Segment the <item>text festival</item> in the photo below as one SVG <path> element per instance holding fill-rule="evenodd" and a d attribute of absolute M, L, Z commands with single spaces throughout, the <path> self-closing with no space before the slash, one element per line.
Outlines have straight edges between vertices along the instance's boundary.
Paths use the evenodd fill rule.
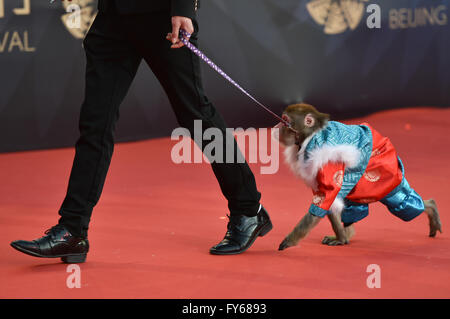
<path fill-rule="evenodd" d="M 22 16 L 27 16 L 31 15 L 31 0 L 18 0 L 13 3 L 0 0 L 0 54 L 18 51 L 27 53 L 36 51 L 32 44 L 30 31 L 25 29 L 15 30 L 8 30 L 5 17 L 9 15 Z M 444 26 L 448 24 L 448 7 L 442 4 L 438 6 L 410 8 L 391 8 L 388 12 L 387 18 L 389 30 L 399 30 L 430 26 Z M 372 4 L 367 7 L 367 26 L 371 29 L 382 29 L 382 20 L 381 16 L 383 9 L 379 4 Z M 73 28 L 80 28 L 80 16 L 81 8 L 79 4 L 74 0 L 66 10 L 69 14 L 68 21 L 68 27 Z M 65 2 L 70 0 L 61 0 Z"/>

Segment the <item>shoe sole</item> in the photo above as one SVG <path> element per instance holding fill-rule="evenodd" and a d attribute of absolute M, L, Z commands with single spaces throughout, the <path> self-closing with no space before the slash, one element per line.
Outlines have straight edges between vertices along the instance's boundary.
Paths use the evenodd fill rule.
<path fill-rule="evenodd" d="M 23 253 L 34 257 L 45 258 L 61 258 L 61 260 L 65 263 L 83 263 L 86 261 L 87 253 L 77 254 L 66 254 L 51 256 L 47 256 L 36 253 L 25 249 L 15 245 L 13 243 L 9 244 L 15 249 Z"/>
<path fill-rule="evenodd" d="M 261 228 L 247 246 L 242 249 L 238 251 L 227 252 L 223 252 L 210 250 L 210 254 L 217 255 L 235 255 L 240 254 L 244 252 L 253 245 L 253 244 L 257 238 L 258 237 L 262 237 L 266 235 L 271 229 L 272 231 L 273 226 L 270 220 L 269 221 L 269 222 L 262 227 Z"/>

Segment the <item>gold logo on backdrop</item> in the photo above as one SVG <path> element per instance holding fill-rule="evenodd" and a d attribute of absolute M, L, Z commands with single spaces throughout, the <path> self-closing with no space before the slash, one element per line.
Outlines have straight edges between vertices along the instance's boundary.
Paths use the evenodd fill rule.
<path fill-rule="evenodd" d="M 72 36 L 78 39 L 83 39 L 91 26 L 96 16 L 97 12 L 97 1 L 93 0 L 73 0 L 71 1 L 65 0 L 61 2 L 66 12 L 61 18 L 63 23 Z"/>
<path fill-rule="evenodd" d="M 364 14 L 365 4 L 363 3 L 369 0 L 311 0 L 307 5 L 307 9 L 314 21 L 320 25 L 324 25 L 324 33 L 329 34 L 337 34 L 342 33 L 348 29 L 354 30 L 360 23 Z"/>

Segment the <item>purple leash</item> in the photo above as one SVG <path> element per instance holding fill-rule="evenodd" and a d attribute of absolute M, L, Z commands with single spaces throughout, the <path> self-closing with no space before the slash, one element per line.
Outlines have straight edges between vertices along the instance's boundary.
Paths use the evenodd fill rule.
<path fill-rule="evenodd" d="M 229 76 L 219 67 L 213 62 L 201 51 L 191 43 L 188 40 L 190 37 L 192 35 L 183 29 L 180 29 L 180 33 L 179 37 L 181 41 L 188 48 L 196 55 L 199 57 L 218 73 L 237 88 L 269 113 L 274 117 L 280 121 L 289 128 L 293 130 L 289 122 L 285 120 L 276 114 L 267 107 L 261 103 L 244 89 Z"/>

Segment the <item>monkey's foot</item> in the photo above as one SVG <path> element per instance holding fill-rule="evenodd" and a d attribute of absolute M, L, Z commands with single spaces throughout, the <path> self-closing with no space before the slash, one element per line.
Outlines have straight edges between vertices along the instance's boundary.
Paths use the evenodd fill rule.
<path fill-rule="evenodd" d="M 325 236 L 323 240 L 322 239 L 322 244 L 324 244 L 330 246 L 335 246 L 348 244 L 348 240 L 343 241 L 336 238 L 336 236 Z"/>
<path fill-rule="evenodd" d="M 438 230 L 441 234 L 442 232 L 442 226 L 437 208 L 437 206 L 434 200 L 430 199 L 431 200 L 425 200 L 424 203 L 426 208 L 426 212 L 429 220 L 429 226 L 430 228 L 429 237 L 435 237 Z"/>

